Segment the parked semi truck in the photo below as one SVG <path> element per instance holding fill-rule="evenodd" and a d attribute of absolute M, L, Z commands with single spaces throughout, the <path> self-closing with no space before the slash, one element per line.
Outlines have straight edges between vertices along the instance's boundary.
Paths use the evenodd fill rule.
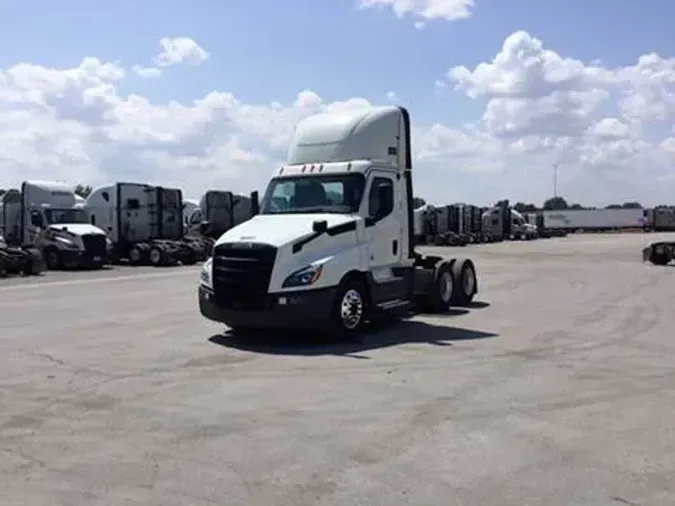
<path fill-rule="evenodd" d="M 215 239 L 231 228 L 249 219 L 258 212 L 258 192 L 253 192 L 248 196 L 234 194 L 228 191 L 214 190 L 209 190 L 202 195 L 195 208 L 191 203 L 186 206 L 184 213 L 187 225 L 187 233 L 194 235 L 201 235 Z"/>
<path fill-rule="evenodd" d="M 190 264 L 205 259 L 208 253 L 208 247 L 205 242 L 197 239 L 190 240 L 185 238 L 182 217 L 183 207 L 181 190 L 140 183 L 126 182 L 118 182 L 94 189 L 87 198 L 85 208 L 93 225 L 98 226 L 107 231 L 112 247 L 111 258 L 113 262 L 127 260 L 133 265 L 141 265 L 148 264 L 156 266 L 168 265 L 177 263 Z"/>
<path fill-rule="evenodd" d="M 671 207 L 660 206 L 654 209 L 644 210 L 644 216 L 646 221 L 645 228 L 652 231 L 659 232 L 666 232 L 675 230 L 675 209 Z M 656 265 L 665 265 L 675 260 L 675 241 L 659 241 L 651 244 L 642 250 L 643 261 L 648 261 Z"/>
<path fill-rule="evenodd" d="M 483 224 L 482 228 L 485 233 L 488 234 L 496 240 L 512 240 L 516 239 L 525 240 L 530 240 L 538 238 L 538 230 L 536 226 L 528 223 L 522 214 L 508 206 L 508 205 L 499 205 L 485 211 L 482 216 L 482 220 Z"/>
<path fill-rule="evenodd" d="M 73 186 L 63 182 L 33 181 L 23 181 L 20 190 L 11 190 L 2 195 L 0 214 L 5 243 L 9 246 L 20 247 L 31 247 L 40 251 L 48 269 L 58 269 L 66 267 L 87 267 L 100 268 L 106 262 L 110 244 L 104 231 L 90 223 L 86 212 L 78 203 Z"/>
<path fill-rule="evenodd" d="M 675 208 L 663 206 L 661 206 L 651 209 L 646 209 L 642 212 L 645 220 L 644 227 L 646 230 L 658 232 L 675 231 Z"/>
<path fill-rule="evenodd" d="M 475 264 L 469 259 L 423 255 L 415 249 L 410 117 L 406 108 L 389 106 L 320 114 L 302 120 L 296 127 L 285 165 L 275 170 L 262 200 L 260 214 L 226 232 L 217 240 L 212 257 L 203 264 L 198 291 L 199 308 L 203 316 L 234 329 L 271 327 L 322 328 L 344 337 L 357 333 L 367 321 L 382 316 L 404 316 L 413 308 L 445 313 L 450 307 L 470 304 L 478 290 Z"/>

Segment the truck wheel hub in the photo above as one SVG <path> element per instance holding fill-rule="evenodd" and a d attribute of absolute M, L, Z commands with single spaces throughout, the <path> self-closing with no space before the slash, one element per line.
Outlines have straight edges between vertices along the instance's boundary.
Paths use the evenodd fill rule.
<path fill-rule="evenodd" d="M 466 269 L 465 272 L 463 282 L 464 287 L 464 291 L 466 295 L 470 295 L 474 293 L 475 287 L 475 277 L 474 273 L 472 269 Z"/>
<path fill-rule="evenodd" d="M 361 320 L 363 315 L 363 299 L 361 295 L 357 290 L 351 289 L 345 293 L 341 301 L 340 314 L 342 322 L 345 328 L 351 330 L 357 327 Z"/>
<path fill-rule="evenodd" d="M 440 280 L 440 292 L 441 298 L 444 302 L 448 302 L 452 296 L 453 286 L 453 282 L 452 273 L 448 271 L 442 273 Z"/>

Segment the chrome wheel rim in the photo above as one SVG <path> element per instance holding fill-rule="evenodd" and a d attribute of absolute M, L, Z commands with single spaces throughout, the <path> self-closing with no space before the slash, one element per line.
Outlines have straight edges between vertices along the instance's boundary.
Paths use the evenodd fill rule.
<path fill-rule="evenodd" d="M 344 327 L 349 330 L 355 329 L 361 321 L 363 316 L 364 305 L 363 298 L 358 290 L 350 289 L 343 296 L 340 307 L 340 313 L 341 321 Z"/>
<path fill-rule="evenodd" d="M 161 255 L 160 251 L 155 249 L 156 250 L 151 251 L 151 261 L 154 263 L 159 263 L 161 256 Z"/>
<path fill-rule="evenodd" d="M 464 287 L 464 291 L 466 295 L 472 295 L 475 289 L 475 275 L 473 269 L 468 268 L 465 271 L 463 282 Z"/>
<path fill-rule="evenodd" d="M 440 295 L 443 302 L 449 302 L 452 295 L 453 287 L 453 279 L 451 271 L 446 271 L 441 274 L 440 283 Z"/>

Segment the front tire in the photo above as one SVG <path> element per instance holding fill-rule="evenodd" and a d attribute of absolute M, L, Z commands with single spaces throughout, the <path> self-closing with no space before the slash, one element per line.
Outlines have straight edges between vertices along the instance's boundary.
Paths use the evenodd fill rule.
<path fill-rule="evenodd" d="M 428 310 L 431 313 L 446 313 L 450 308 L 452 295 L 454 291 L 455 282 L 451 265 L 446 262 L 442 262 L 437 268 L 434 274 L 434 278 L 431 284 L 427 300 Z"/>
<path fill-rule="evenodd" d="M 142 263 L 143 259 L 143 254 L 141 250 L 138 246 L 133 246 L 129 251 L 129 260 L 132 265 L 139 265 Z"/>
<path fill-rule="evenodd" d="M 159 247 L 155 246 L 150 249 L 149 256 L 149 260 L 152 266 L 158 267 L 164 264 L 165 260 L 164 253 Z"/>
<path fill-rule="evenodd" d="M 329 330 L 336 337 L 343 339 L 349 338 L 358 335 L 363 329 L 365 325 L 369 303 L 366 290 L 364 285 L 360 280 L 353 278 L 348 278 L 341 283 L 336 294 L 333 305 Z"/>
<path fill-rule="evenodd" d="M 53 247 L 51 247 L 46 249 L 44 253 L 45 259 L 45 263 L 48 270 L 56 270 L 60 268 L 62 264 L 61 257 L 59 250 Z"/>
<path fill-rule="evenodd" d="M 193 247 L 189 246 L 188 246 L 187 250 L 186 250 L 184 258 L 182 262 L 182 264 L 188 266 L 196 264 L 197 260 L 197 256 Z"/>

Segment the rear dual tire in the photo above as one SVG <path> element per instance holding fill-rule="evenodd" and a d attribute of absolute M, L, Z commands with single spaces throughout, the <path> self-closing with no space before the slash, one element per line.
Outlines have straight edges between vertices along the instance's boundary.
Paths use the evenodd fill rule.
<path fill-rule="evenodd" d="M 453 262 L 442 262 L 437 267 L 429 291 L 427 302 L 428 312 L 440 314 L 448 312 L 451 307 L 459 307 L 471 305 L 476 292 L 476 276 L 475 267 L 470 260 L 457 260 Z"/>

